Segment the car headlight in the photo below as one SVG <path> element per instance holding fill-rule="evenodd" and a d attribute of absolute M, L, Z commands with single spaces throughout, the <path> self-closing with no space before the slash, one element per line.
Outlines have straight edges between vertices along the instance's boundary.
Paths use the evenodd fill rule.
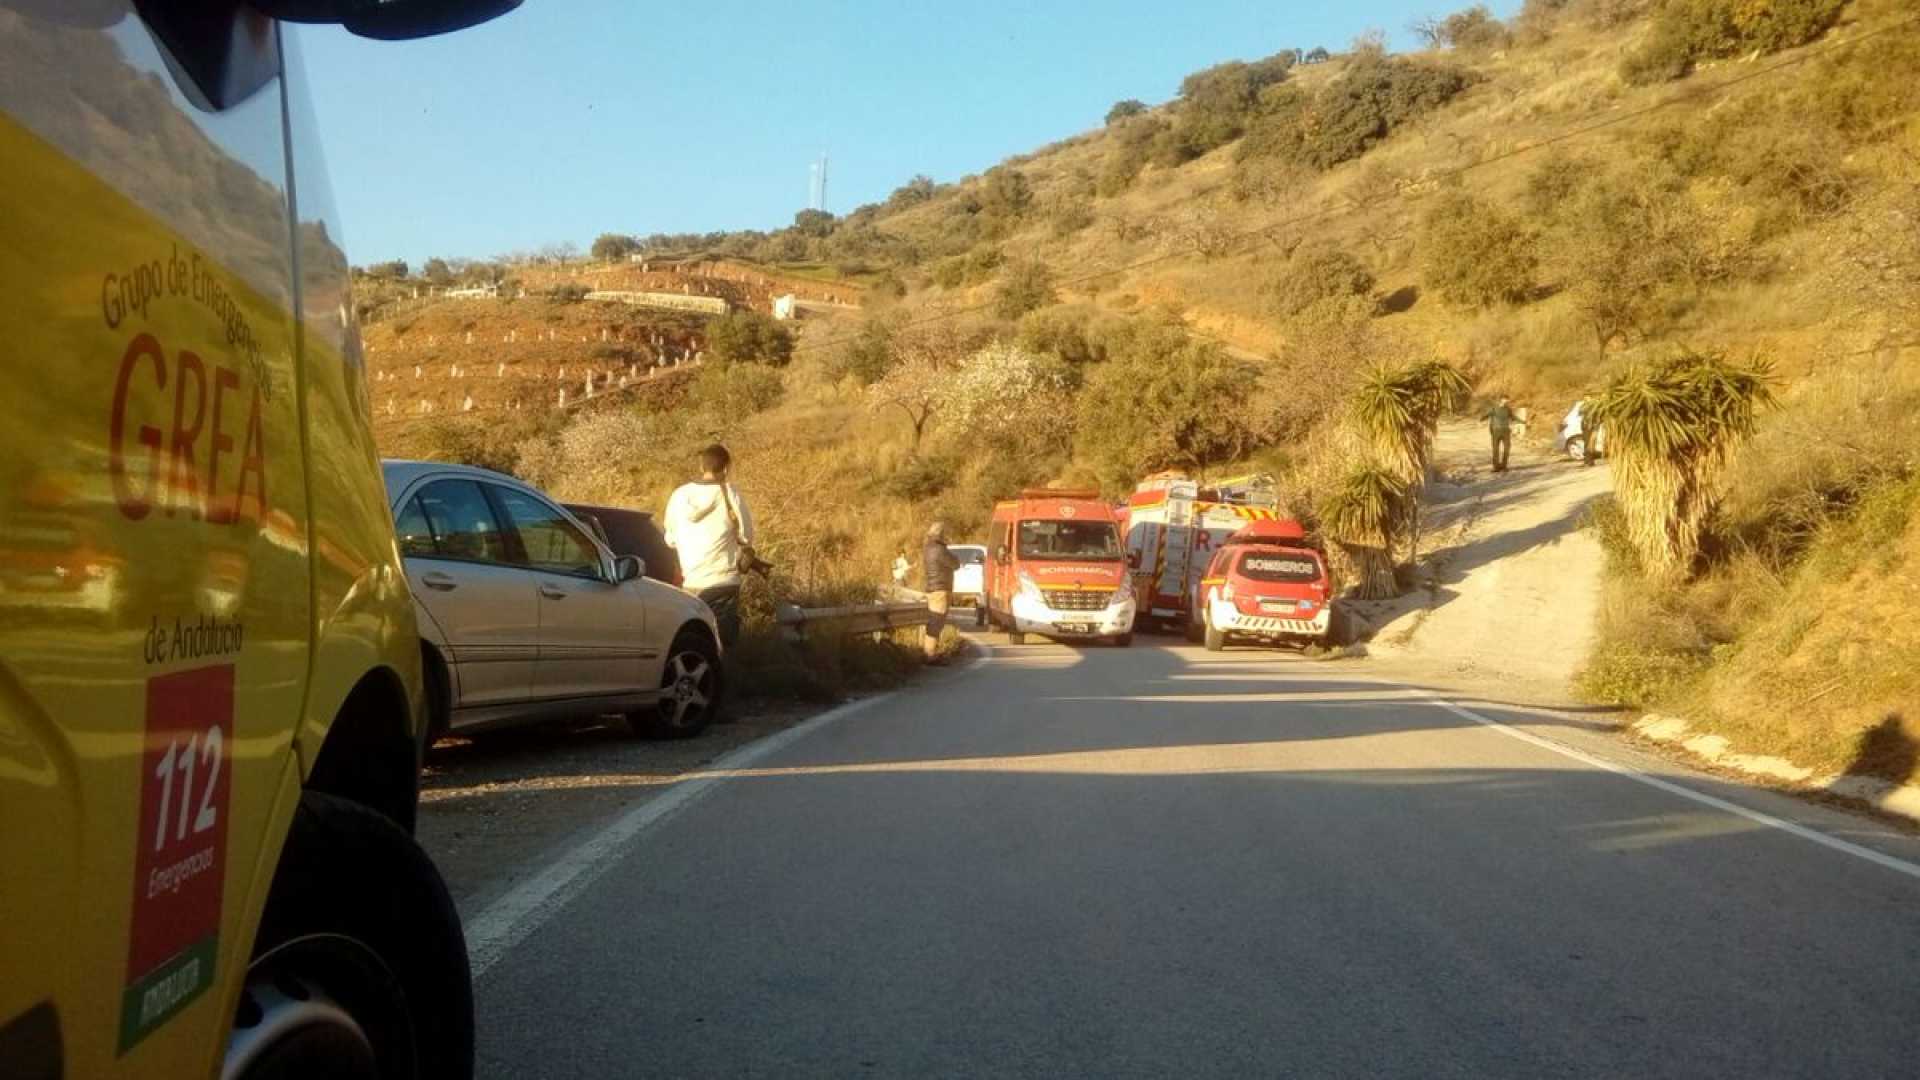
<path fill-rule="evenodd" d="M 1023 596 L 1036 601 L 1044 601 L 1044 596 L 1038 584 L 1031 576 L 1023 572 L 1017 578 L 1019 595 Z"/>
<path fill-rule="evenodd" d="M 1109 606 L 1117 606 L 1133 602 L 1134 595 L 1131 583 L 1124 575 L 1110 597 Z"/>

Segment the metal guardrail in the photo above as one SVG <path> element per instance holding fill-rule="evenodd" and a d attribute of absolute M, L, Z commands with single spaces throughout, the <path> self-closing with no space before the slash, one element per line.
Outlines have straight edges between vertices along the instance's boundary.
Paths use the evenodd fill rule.
<path fill-rule="evenodd" d="M 776 619 L 790 639 L 801 640 L 825 634 L 847 636 L 923 625 L 928 621 L 929 613 L 925 600 L 918 600 L 825 608 L 805 609 L 790 605 L 782 607 L 776 614 Z"/>

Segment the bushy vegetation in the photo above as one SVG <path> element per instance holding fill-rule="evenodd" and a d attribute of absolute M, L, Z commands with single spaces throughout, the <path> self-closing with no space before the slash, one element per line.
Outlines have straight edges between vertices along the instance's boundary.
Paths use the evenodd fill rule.
<path fill-rule="evenodd" d="M 754 312 L 739 311 L 714 319 L 707 328 L 707 352 L 709 358 L 722 364 L 760 364 L 775 368 L 786 366 L 792 359 L 794 343 L 791 331 L 769 316 Z"/>
<path fill-rule="evenodd" d="M 1807 43 L 1822 34 L 1838 20 L 1847 0 L 1668 0 L 1659 8 L 1645 42 L 1622 62 L 1621 74 L 1629 83 L 1644 84 L 1678 78 L 1688 74 L 1698 60 L 1756 52 L 1767 53 Z"/>
<path fill-rule="evenodd" d="M 1345 251 L 1330 249 L 1297 251 L 1280 269 L 1267 286 L 1276 311 L 1283 316 L 1294 316 L 1319 303 L 1369 296 L 1376 279 L 1361 261 Z"/>
<path fill-rule="evenodd" d="M 1273 157 L 1323 170 L 1358 157 L 1406 123 L 1447 103 L 1472 83 L 1465 70 L 1444 64 L 1380 55 L 1356 60 L 1338 77 L 1312 93 L 1293 86 L 1274 87 L 1260 96 L 1258 110 L 1237 153 L 1242 160 Z"/>
<path fill-rule="evenodd" d="M 1449 303 L 1470 308 L 1525 300 L 1537 284 L 1538 255 L 1534 235 L 1520 220 L 1483 199 L 1459 190 L 1437 198 L 1424 217 L 1420 240 L 1423 280 Z"/>

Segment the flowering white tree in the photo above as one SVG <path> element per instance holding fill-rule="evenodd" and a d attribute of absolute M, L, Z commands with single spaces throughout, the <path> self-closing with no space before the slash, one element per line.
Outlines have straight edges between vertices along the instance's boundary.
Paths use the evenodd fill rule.
<path fill-rule="evenodd" d="M 1071 371 L 1066 363 L 1049 354 L 1028 350 L 1012 343 L 997 340 L 967 356 L 954 373 L 945 417 L 953 427 L 970 433 L 1027 438 L 1036 435 L 1066 435 L 1071 427 L 1063 419 L 1071 415 Z"/>

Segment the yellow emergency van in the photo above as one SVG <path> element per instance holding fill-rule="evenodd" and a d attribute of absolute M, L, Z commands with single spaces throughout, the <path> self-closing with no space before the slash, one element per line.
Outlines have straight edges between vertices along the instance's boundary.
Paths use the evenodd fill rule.
<path fill-rule="evenodd" d="M 0 0 L 0 759 L 0 1074 L 8 1077 L 469 1076 L 472 1068 L 471 990 L 459 920 L 435 868 L 412 839 L 423 710 L 417 630 L 374 448 L 348 272 L 288 20 L 341 23 L 364 36 L 402 38 L 459 28 L 516 6 L 509 0 Z"/>

